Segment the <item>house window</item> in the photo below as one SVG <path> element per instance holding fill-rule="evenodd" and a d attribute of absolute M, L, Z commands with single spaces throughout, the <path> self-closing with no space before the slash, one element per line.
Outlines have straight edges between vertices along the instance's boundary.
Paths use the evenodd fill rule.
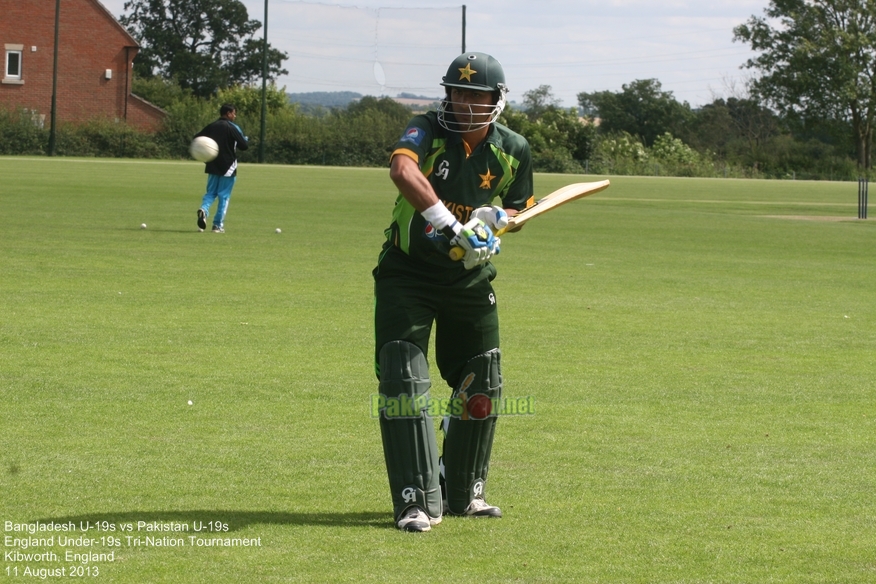
<path fill-rule="evenodd" d="M 6 52 L 4 76 L 2 80 L 5 83 L 23 83 L 22 78 L 22 63 L 23 45 L 13 45 L 7 44 L 5 47 Z"/>
<path fill-rule="evenodd" d="M 6 78 L 21 79 L 21 51 L 8 51 L 7 55 Z"/>

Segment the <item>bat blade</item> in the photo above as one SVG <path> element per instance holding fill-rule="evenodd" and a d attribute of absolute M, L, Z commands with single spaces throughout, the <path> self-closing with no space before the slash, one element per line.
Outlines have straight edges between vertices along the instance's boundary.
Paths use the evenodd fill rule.
<path fill-rule="evenodd" d="M 556 208 L 564 204 L 596 193 L 610 187 L 610 180 L 596 182 L 571 184 L 561 188 L 545 196 L 534 205 L 523 210 L 510 219 L 505 231 L 521 226 L 531 219 Z"/>
<path fill-rule="evenodd" d="M 536 204 L 521 211 L 509 219 L 508 226 L 496 232 L 497 236 L 521 226 L 533 218 L 552 210 L 564 204 L 596 193 L 610 187 L 610 180 L 570 184 L 554 191 L 539 200 Z M 453 247 L 450 251 L 450 258 L 456 261 L 461 260 L 465 252 L 461 247 Z"/>

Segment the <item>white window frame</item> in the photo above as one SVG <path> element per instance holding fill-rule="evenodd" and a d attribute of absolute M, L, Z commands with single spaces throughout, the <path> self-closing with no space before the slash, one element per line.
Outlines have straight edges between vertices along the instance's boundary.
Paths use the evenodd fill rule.
<path fill-rule="evenodd" d="M 23 63 L 24 45 L 5 44 L 5 58 L 4 75 L 2 81 L 4 83 L 19 84 L 23 84 Z M 17 55 L 17 72 L 10 74 L 11 56 Z"/>

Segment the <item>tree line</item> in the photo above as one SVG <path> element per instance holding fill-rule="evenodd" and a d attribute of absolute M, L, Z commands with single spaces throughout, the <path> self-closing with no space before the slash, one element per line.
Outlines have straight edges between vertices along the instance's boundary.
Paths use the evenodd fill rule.
<path fill-rule="evenodd" d="M 525 93 L 522 104 L 506 108 L 499 121 L 527 137 L 532 147 L 535 170 L 545 172 L 657 175 L 848 179 L 869 171 L 876 106 L 876 2 L 771 0 L 762 17 L 754 16 L 734 29 L 734 39 L 749 44 L 759 54 L 744 65 L 760 73 L 742 92 L 696 108 L 677 100 L 655 79 L 639 79 L 623 85 L 620 91 L 581 92 L 575 108 L 562 108 L 547 84 Z M 233 102 L 239 109 L 239 121 L 257 147 L 262 93 L 256 82 L 265 70 L 271 82 L 267 94 L 266 163 L 382 166 L 413 112 L 389 98 L 366 97 L 346 107 L 302 111 L 272 81 L 286 73 L 281 65 L 288 55 L 253 37 L 262 24 L 249 18 L 240 0 L 128 0 L 121 21 L 143 47 L 136 60 L 133 92 L 168 111 L 167 123 L 157 135 L 146 136 L 105 120 L 60 127 L 57 152 L 66 155 L 185 157 L 190 137 L 216 116 L 220 102 Z M 42 153 L 44 138 L 26 112 L 0 111 L 0 128 L 8 138 L 0 143 L 0 153 Z M 242 161 L 254 160 L 258 147 L 241 154 Z"/>
<path fill-rule="evenodd" d="M 509 105 L 498 120 L 527 138 L 532 148 L 534 168 L 537 172 L 718 177 L 854 179 L 858 170 L 849 144 L 850 128 L 824 121 L 820 126 L 797 126 L 749 98 L 718 99 L 696 111 L 662 90 L 658 80 L 636 80 L 617 92 L 580 93 L 581 108 L 562 108 L 548 85 L 525 93 L 521 104 Z M 414 113 L 391 98 L 366 96 L 348 106 L 305 111 L 289 101 L 283 89 L 271 84 L 267 90 L 265 163 L 348 166 L 387 166 L 390 151 Z M 191 136 L 217 117 L 219 105 L 228 101 L 238 106 L 238 123 L 249 136 L 251 148 L 239 154 L 242 162 L 257 161 L 261 110 L 261 87 L 235 86 L 218 90 L 209 98 L 198 97 L 191 89 L 157 77 L 134 80 L 133 92 L 164 109 L 169 115 L 158 134 L 144 134 L 114 122 L 97 120 L 84 124 L 62 124 L 58 130 L 57 153 L 61 155 L 185 159 Z M 0 127 L 5 138 L 0 144 L 1 154 L 45 154 L 48 130 L 34 125 L 28 112 L 0 111 Z"/>

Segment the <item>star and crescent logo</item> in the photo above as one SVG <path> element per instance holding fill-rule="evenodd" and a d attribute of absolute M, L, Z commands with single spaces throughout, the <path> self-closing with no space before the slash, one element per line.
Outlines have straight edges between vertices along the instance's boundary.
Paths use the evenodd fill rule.
<path fill-rule="evenodd" d="M 479 175 L 482 180 L 480 187 L 482 189 L 491 189 L 492 187 L 491 183 L 497 176 L 492 175 L 488 167 L 487 173 Z"/>
<path fill-rule="evenodd" d="M 472 69 L 470 63 L 467 63 L 464 68 L 459 68 L 460 74 L 460 81 L 465 80 L 469 82 L 472 82 L 471 76 L 477 73 L 477 71 Z"/>

